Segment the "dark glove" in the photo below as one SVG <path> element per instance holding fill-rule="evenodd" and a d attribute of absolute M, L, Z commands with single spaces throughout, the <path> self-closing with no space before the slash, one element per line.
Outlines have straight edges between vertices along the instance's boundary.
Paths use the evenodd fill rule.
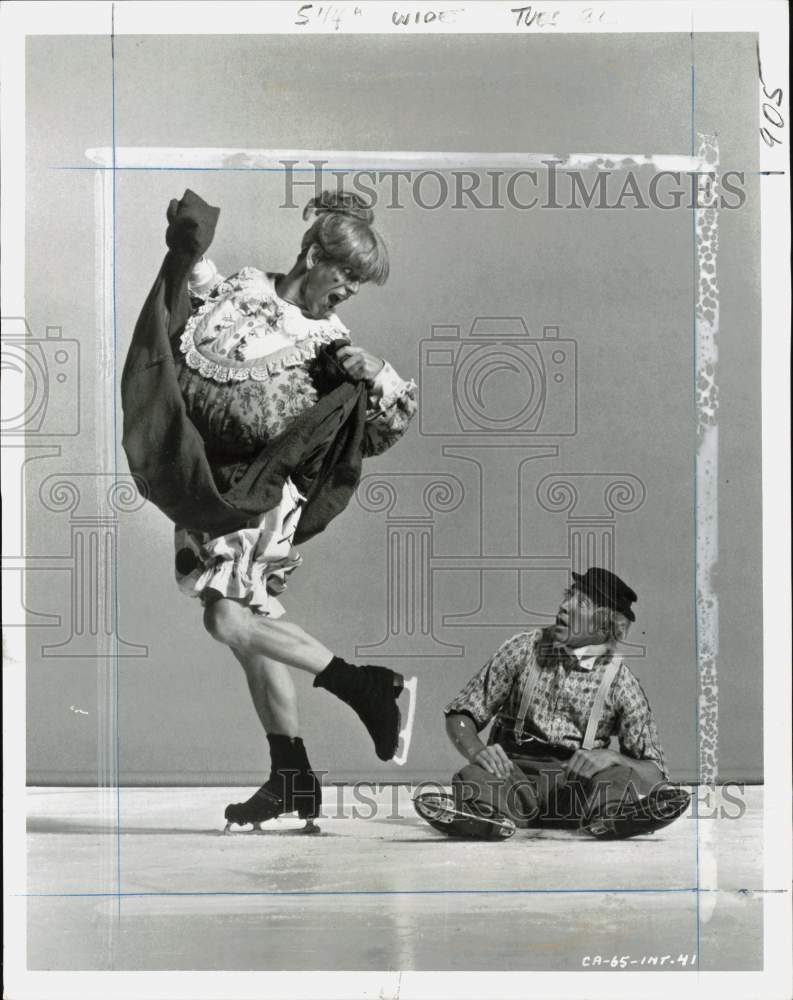
<path fill-rule="evenodd" d="M 309 371 L 314 387 L 320 396 L 326 395 L 345 382 L 353 382 L 335 356 L 337 351 L 342 347 L 351 344 L 347 338 L 338 338 L 324 345 L 319 349 L 315 358 L 309 366 Z"/>
<path fill-rule="evenodd" d="M 188 255 L 192 259 L 196 259 L 206 252 L 211 244 L 220 210 L 208 204 L 188 188 L 180 200 L 172 199 L 167 210 L 168 227 L 166 233 L 166 244 L 171 250 Z"/>

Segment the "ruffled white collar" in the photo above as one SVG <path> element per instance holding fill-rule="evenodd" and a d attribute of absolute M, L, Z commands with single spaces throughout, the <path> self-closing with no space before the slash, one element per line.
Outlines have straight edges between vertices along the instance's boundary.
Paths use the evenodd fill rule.
<path fill-rule="evenodd" d="M 276 291 L 277 275 L 246 267 L 217 286 L 212 295 L 189 319 L 180 340 L 180 349 L 188 366 L 206 378 L 222 383 L 232 381 L 265 380 L 285 368 L 298 366 L 314 358 L 320 345 L 350 334 L 334 312 L 324 319 L 307 318 L 296 305 L 280 297 Z"/>

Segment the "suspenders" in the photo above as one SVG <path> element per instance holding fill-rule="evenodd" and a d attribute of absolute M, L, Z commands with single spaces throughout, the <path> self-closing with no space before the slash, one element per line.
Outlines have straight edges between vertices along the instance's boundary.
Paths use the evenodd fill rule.
<path fill-rule="evenodd" d="M 522 731 L 524 722 L 533 693 L 539 678 L 539 669 L 536 658 L 534 641 L 531 645 L 530 658 L 527 669 L 517 717 L 515 724 L 515 741 L 519 743 L 528 741 L 522 740 L 518 734 Z"/>
<path fill-rule="evenodd" d="M 581 749 L 588 750 L 593 749 L 598 725 L 600 721 L 608 692 L 622 663 L 622 658 L 614 657 L 606 667 L 591 710 Z"/>
<path fill-rule="evenodd" d="M 592 749 L 609 690 L 623 662 L 621 657 L 615 655 L 606 666 L 590 712 L 581 748 L 587 750 Z M 522 731 L 528 709 L 539 678 L 539 668 L 534 650 L 534 643 L 532 643 L 529 664 L 528 662 L 515 727 L 515 741 L 519 744 L 530 741 L 519 738 L 518 734 Z"/>

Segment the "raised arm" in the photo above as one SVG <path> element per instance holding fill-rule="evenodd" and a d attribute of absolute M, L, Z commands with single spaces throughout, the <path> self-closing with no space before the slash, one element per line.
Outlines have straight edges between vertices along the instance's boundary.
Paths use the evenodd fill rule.
<path fill-rule="evenodd" d="M 206 300 L 212 291 L 223 279 L 213 261 L 203 255 L 194 265 L 188 279 L 188 289 L 191 299 Z"/>

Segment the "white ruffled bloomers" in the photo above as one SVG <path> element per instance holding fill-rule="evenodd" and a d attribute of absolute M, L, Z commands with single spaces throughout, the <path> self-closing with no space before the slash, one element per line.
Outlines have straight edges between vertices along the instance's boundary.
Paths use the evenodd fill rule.
<path fill-rule="evenodd" d="M 243 529 L 215 538 L 204 533 L 177 526 L 175 534 L 176 566 L 176 581 L 183 594 L 206 602 L 209 598 L 225 597 L 239 601 L 248 606 L 256 613 L 279 619 L 286 611 L 276 596 L 286 590 L 286 578 L 303 560 L 292 544 L 304 499 L 289 478 L 284 485 L 279 505 L 251 522 Z"/>

